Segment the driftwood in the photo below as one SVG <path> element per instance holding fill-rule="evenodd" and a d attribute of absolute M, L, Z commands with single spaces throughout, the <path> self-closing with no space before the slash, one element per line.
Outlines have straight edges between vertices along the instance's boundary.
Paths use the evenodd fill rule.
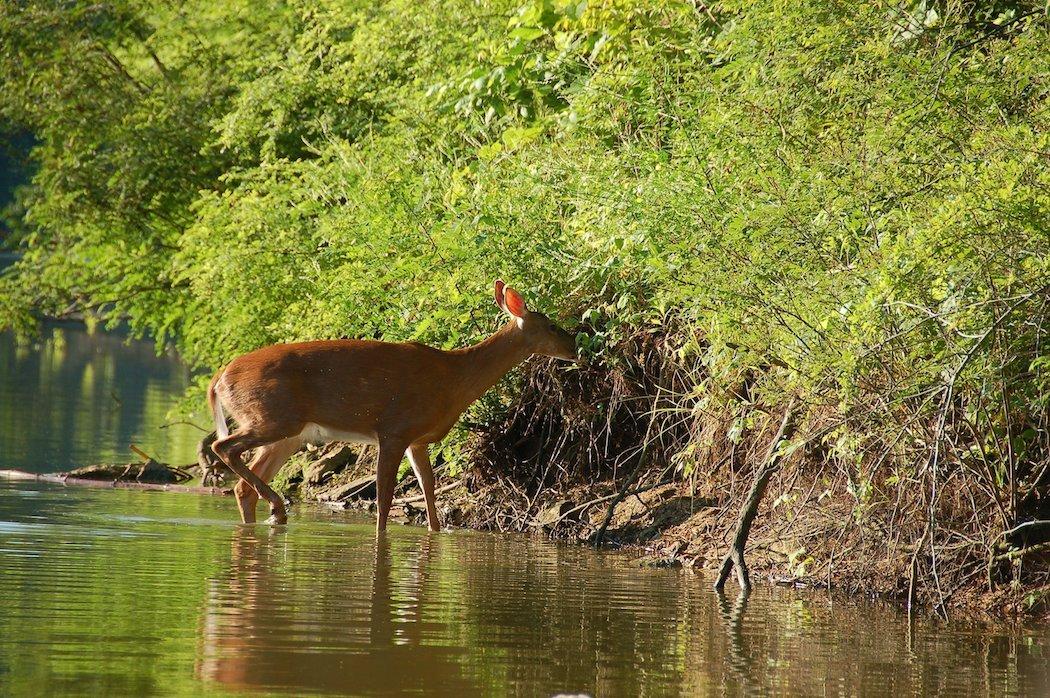
<path fill-rule="evenodd" d="M 220 495 L 228 493 L 228 488 L 191 486 L 185 485 L 142 482 L 131 480 L 102 480 L 86 478 L 71 477 L 64 473 L 39 474 L 15 470 L 0 470 L 0 479 L 8 480 L 33 481 L 98 488 L 149 490 L 157 490 L 204 494 L 215 494 Z"/>
<path fill-rule="evenodd" d="M 320 494 L 317 499 L 322 502 L 341 502 L 352 499 L 374 499 L 376 494 L 375 475 L 368 474 L 357 478 L 350 482 Z"/>
<path fill-rule="evenodd" d="M 424 500 L 425 499 L 424 495 L 420 494 L 419 495 L 409 496 L 392 500 L 392 505 L 399 505 L 408 504 Z M 463 484 L 462 480 L 459 480 L 439 487 L 434 492 L 435 496 L 442 493 L 456 488 Z"/>
<path fill-rule="evenodd" d="M 747 498 L 740 512 L 732 545 L 721 566 L 714 588 L 721 592 L 734 566 L 741 590 L 747 592 L 751 588 L 749 576 L 744 557 L 745 548 L 752 524 L 756 516 L 770 478 L 780 467 L 784 454 L 780 447 L 783 442 L 793 437 L 796 426 L 797 397 L 793 397 L 786 410 L 778 431 L 771 444 L 763 466 L 757 471 Z"/>

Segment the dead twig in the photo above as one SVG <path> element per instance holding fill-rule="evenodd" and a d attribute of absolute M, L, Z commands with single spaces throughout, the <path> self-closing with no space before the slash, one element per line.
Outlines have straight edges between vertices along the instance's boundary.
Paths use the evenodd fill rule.
<path fill-rule="evenodd" d="M 395 499 L 392 502 L 393 505 L 400 505 L 412 503 L 424 500 L 425 498 L 424 494 L 414 495 L 414 496 Z M 458 480 L 456 481 L 435 489 L 434 496 L 451 490 L 462 485 L 462 480 Z"/>

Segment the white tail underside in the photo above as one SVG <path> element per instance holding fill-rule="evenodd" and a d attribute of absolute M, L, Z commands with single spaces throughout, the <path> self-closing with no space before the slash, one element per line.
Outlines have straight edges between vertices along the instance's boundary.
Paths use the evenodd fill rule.
<path fill-rule="evenodd" d="M 221 439 L 230 436 L 221 402 L 216 392 L 213 390 L 212 394 L 213 410 L 213 415 L 216 434 Z"/>

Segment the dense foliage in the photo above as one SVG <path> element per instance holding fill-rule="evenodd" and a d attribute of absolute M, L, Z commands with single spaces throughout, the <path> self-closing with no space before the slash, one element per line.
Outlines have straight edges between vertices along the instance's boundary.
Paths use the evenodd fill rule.
<path fill-rule="evenodd" d="M 1031 510 L 1047 470 L 1050 359 L 1045 331 L 1050 257 L 1050 52 L 1046 5 L 1038 1 L 742 2 L 367 0 L 187 2 L 24 0 L 0 9 L 0 114 L 36 134 L 38 172 L 23 194 L 27 226 L 17 242 L 23 259 L 0 280 L 0 323 L 29 330 L 36 315 L 83 312 L 174 344 L 191 362 L 211 366 L 261 344 L 304 337 L 377 336 L 458 345 L 477 338 L 493 326 L 488 286 L 497 275 L 514 280 L 541 309 L 587 322 L 584 348 L 603 366 L 625 360 L 614 348 L 637 328 L 674 325 L 673 353 L 699 361 L 695 384 L 675 402 L 685 413 L 702 413 L 720 400 L 746 421 L 751 407 L 795 390 L 813 406 L 848 418 L 848 425 L 824 434 L 831 460 L 848 471 L 858 506 L 894 483 L 942 484 L 950 471 L 973 480 L 1007 528 Z"/>

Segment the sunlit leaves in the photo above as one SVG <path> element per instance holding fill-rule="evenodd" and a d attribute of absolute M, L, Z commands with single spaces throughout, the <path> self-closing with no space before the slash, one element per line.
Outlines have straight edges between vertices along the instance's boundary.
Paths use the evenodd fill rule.
<path fill-rule="evenodd" d="M 912 8 L 874 4 L 513 0 L 493 3 L 458 1 L 187 3 L 173 9 L 129 0 L 115 4 L 22 3 L 0 11 L 2 112 L 37 133 L 39 173 L 25 202 L 32 226 L 21 265 L 1 279 L 0 322 L 24 325 L 29 313 L 87 310 L 174 342 L 191 361 L 212 365 L 260 344 L 301 338 L 363 336 L 457 345 L 479 338 L 499 321 L 487 289 L 496 275 L 513 280 L 539 309 L 590 325 L 583 347 L 597 360 L 614 362 L 610 348 L 635 328 L 676 316 L 690 329 L 680 341 L 683 352 L 701 352 L 712 375 L 731 383 L 749 370 L 768 376 L 754 390 L 774 396 L 801 387 L 835 408 L 878 405 L 888 425 L 895 405 L 952 377 L 987 428 L 1000 435 L 1007 421 L 986 411 L 1008 383 L 1012 415 L 1045 408 L 1045 326 L 1050 193 L 1045 10 L 1032 3 L 991 3 L 961 11 L 928 2 Z"/>

